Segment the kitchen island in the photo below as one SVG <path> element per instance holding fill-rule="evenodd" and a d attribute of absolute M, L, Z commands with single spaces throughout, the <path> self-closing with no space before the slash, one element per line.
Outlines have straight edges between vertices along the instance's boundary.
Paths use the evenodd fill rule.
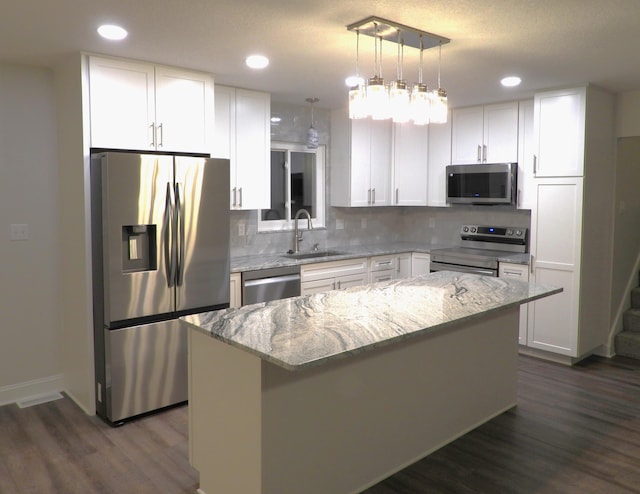
<path fill-rule="evenodd" d="M 190 462 L 200 472 L 200 493 L 213 494 L 355 493 L 363 490 L 516 405 L 518 305 L 562 291 L 558 288 L 539 286 L 516 281 L 443 271 L 415 278 L 317 294 L 183 317 L 189 327 L 190 357 L 189 409 L 190 429 Z"/>

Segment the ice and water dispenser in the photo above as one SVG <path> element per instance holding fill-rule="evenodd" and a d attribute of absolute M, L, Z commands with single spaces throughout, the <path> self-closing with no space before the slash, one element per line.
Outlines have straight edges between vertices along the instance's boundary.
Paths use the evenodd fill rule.
<path fill-rule="evenodd" d="M 157 270 L 157 243 L 156 239 L 157 229 L 155 224 L 147 225 L 126 225 L 122 226 L 122 268 L 124 273 L 128 273 Z"/>

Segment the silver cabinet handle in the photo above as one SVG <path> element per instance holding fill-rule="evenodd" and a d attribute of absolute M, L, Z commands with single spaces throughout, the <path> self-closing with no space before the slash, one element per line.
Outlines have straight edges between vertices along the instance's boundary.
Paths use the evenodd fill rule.
<path fill-rule="evenodd" d="M 162 147 L 163 145 L 163 124 L 161 123 L 158 127 L 158 129 L 160 133 L 160 138 L 158 142 L 158 147 Z"/>
<path fill-rule="evenodd" d="M 537 169 L 537 155 L 534 154 L 533 157 L 533 174 L 536 175 Z"/>
<path fill-rule="evenodd" d="M 396 198 L 395 200 L 396 206 L 399 202 L 399 190 L 400 189 L 396 188 Z"/>
<path fill-rule="evenodd" d="M 236 192 L 237 190 L 235 186 L 232 190 L 233 192 L 233 197 L 232 206 L 235 207 L 237 206 L 236 199 Z"/>
<path fill-rule="evenodd" d="M 518 271 L 513 271 L 505 270 L 504 273 L 505 275 L 510 276 L 518 277 L 518 278 L 522 276 L 522 273 Z"/>
<path fill-rule="evenodd" d="M 242 208 L 242 201 L 243 203 L 242 196 L 242 187 L 241 187 L 238 189 L 239 193 L 239 200 L 238 207 Z"/>
<path fill-rule="evenodd" d="M 480 143 L 477 147 L 477 162 L 481 162 L 481 146 Z"/>
<path fill-rule="evenodd" d="M 482 159 L 483 163 L 486 163 L 487 159 L 487 146 L 485 145 L 483 145 L 483 155 Z"/>
<path fill-rule="evenodd" d="M 534 271 L 534 266 L 535 260 L 533 255 L 531 255 L 530 258 L 530 271 L 533 275 Z"/>
<path fill-rule="evenodd" d="M 339 281 L 337 281 L 337 289 L 341 289 L 341 282 Z"/>
<path fill-rule="evenodd" d="M 155 148 L 156 144 L 155 143 L 156 140 L 155 123 L 151 123 L 149 126 L 149 128 L 151 132 L 151 141 L 150 146 L 153 148 Z"/>
<path fill-rule="evenodd" d="M 375 204 L 376 200 L 375 195 L 376 189 L 374 188 L 371 190 L 373 191 L 372 198 L 373 196 L 372 203 L 373 204 Z"/>
<path fill-rule="evenodd" d="M 371 189 L 368 189 L 368 198 L 367 200 L 368 204 L 371 204 Z"/>

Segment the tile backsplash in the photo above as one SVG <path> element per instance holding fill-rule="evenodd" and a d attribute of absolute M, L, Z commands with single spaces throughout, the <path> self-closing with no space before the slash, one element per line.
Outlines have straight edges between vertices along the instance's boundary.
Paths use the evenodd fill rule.
<path fill-rule="evenodd" d="M 504 206 L 458 206 L 447 208 L 413 207 L 338 208 L 329 206 L 331 173 L 329 160 L 331 155 L 327 151 L 326 175 L 327 205 L 326 228 L 304 231 L 300 250 L 311 250 L 316 243 L 320 249 L 402 241 L 433 243 L 441 245 L 456 245 L 460 243 L 459 228 L 464 223 L 509 226 L 530 227 L 530 211 Z M 293 246 L 293 231 L 261 233 L 257 232 L 258 211 L 231 211 L 231 253 L 232 257 L 268 253 L 284 253 Z M 277 141 L 305 143 L 306 133 L 311 121 L 310 106 L 271 103 L 272 114 L 280 117 L 281 121 L 271 127 L 272 140 Z M 314 126 L 318 131 L 320 144 L 330 145 L 330 112 L 314 107 Z"/>

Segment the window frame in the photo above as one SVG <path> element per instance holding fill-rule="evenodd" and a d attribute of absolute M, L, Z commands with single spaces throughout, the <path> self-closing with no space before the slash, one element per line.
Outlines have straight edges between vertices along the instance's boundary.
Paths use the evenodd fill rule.
<path fill-rule="evenodd" d="M 315 149 L 308 149 L 305 144 L 276 141 L 272 141 L 270 151 L 286 152 L 286 156 L 287 182 L 285 190 L 286 197 L 285 204 L 285 208 L 286 218 L 279 220 L 262 220 L 262 213 L 263 209 L 258 209 L 258 232 L 266 232 L 289 231 L 294 230 L 294 220 L 291 216 L 291 153 L 298 152 L 313 154 L 316 156 L 315 170 L 315 196 L 318 204 L 315 205 L 315 215 L 312 219 L 312 224 L 313 228 L 325 228 L 326 202 L 325 198 L 326 192 L 325 176 L 326 158 L 326 145 L 320 145 Z M 305 216 L 305 221 L 299 221 L 299 229 L 307 229 L 307 222 Z"/>

